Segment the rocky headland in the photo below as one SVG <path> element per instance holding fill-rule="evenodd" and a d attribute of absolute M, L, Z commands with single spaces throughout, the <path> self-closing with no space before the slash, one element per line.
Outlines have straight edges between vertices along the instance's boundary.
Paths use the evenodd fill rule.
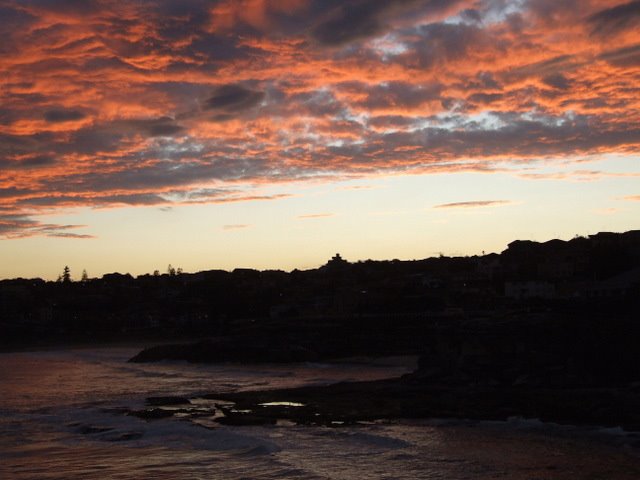
<path fill-rule="evenodd" d="M 209 402 L 208 413 L 199 409 L 196 415 L 213 416 L 217 423 L 238 425 L 267 424 L 285 420 L 299 424 L 346 425 L 381 419 L 408 418 L 461 418 L 504 421 L 510 417 L 537 418 L 544 421 L 567 424 L 618 426 L 630 431 L 640 431 L 640 360 L 636 343 L 639 326 L 631 317 L 602 318 L 597 316 L 578 318 L 548 314 L 523 316 L 515 320 L 480 319 L 448 322 L 444 325 L 435 325 L 420 337 L 421 353 L 418 368 L 412 373 L 397 379 L 346 383 L 281 390 L 226 392 L 214 392 L 202 398 Z M 342 356 L 346 352 L 342 347 L 331 349 L 331 341 L 313 345 L 309 339 L 290 337 L 271 344 L 269 337 L 257 340 L 233 337 L 199 342 L 194 344 L 159 346 L 145 350 L 131 360 L 136 362 L 166 359 L 213 362 L 225 361 L 246 362 L 312 361 Z M 373 346 L 381 344 L 379 335 L 369 331 L 369 344 L 361 338 L 351 343 L 351 354 L 375 353 Z M 136 413 L 144 418 L 163 418 L 162 405 L 155 401 L 147 413 Z"/>

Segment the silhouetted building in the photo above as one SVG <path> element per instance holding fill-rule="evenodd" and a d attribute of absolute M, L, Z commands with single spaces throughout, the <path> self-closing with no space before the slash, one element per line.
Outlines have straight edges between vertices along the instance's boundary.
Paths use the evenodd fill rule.
<path fill-rule="evenodd" d="M 533 298 L 548 299 L 554 298 L 555 294 L 555 287 L 552 283 L 544 281 L 532 281 L 509 281 L 505 283 L 505 295 L 507 298 L 518 299 L 531 299 Z"/>

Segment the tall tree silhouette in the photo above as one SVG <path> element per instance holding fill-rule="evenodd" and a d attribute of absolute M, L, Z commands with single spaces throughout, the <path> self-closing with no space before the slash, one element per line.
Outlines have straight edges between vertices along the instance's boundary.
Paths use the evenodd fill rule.
<path fill-rule="evenodd" d="M 65 266 L 62 274 L 61 279 L 63 283 L 69 283 L 71 282 L 71 278 L 70 269 L 68 266 Z"/>

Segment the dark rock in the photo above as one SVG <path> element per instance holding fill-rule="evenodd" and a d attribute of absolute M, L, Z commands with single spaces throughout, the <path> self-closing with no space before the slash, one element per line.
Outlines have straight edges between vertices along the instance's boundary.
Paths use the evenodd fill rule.
<path fill-rule="evenodd" d="M 241 426 L 264 425 L 272 425 L 277 422 L 277 418 L 270 417 L 266 416 L 261 416 L 249 414 L 236 414 L 238 415 L 233 415 L 221 417 L 215 420 L 219 423 L 224 425 Z"/>
<path fill-rule="evenodd" d="M 132 431 L 134 432 L 125 432 L 118 435 L 112 436 L 105 439 L 113 442 L 117 442 L 135 440 L 142 437 L 143 436 L 143 432 Z"/>
<path fill-rule="evenodd" d="M 506 420 L 511 417 L 536 418 L 545 421 L 563 424 L 582 425 L 619 426 L 629 431 L 635 431 L 640 423 L 640 415 L 637 407 L 640 403 L 640 393 L 625 389 L 615 389 L 607 387 L 592 388 L 518 387 L 499 385 L 430 385 L 411 377 L 402 379 L 347 383 L 282 390 L 223 393 L 212 394 L 212 398 L 235 402 L 234 411 L 247 413 L 227 413 L 220 423 L 243 425 L 273 423 L 280 419 L 302 424 L 338 426 L 379 419 L 408 418 L 468 418 L 480 420 Z M 265 408 L 261 405 L 269 402 L 299 402 L 305 406 L 297 408 Z"/>
<path fill-rule="evenodd" d="M 93 434 L 102 433 L 110 431 L 114 430 L 113 429 L 112 427 L 106 427 L 94 426 L 84 425 L 79 428 L 78 432 L 82 434 Z"/>
<path fill-rule="evenodd" d="M 174 344 L 154 346 L 143 350 L 129 360 L 129 362 L 140 363 L 168 360 L 180 360 L 195 363 L 237 362 L 244 363 L 287 363 L 292 362 L 315 361 L 319 358 L 317 353 L 291 339 L 281 337 L 271 338 L 267 336 L 262 336 L 257 338 L 247 337 L 221 337 L 190 344 Z"/>
<path fill-rule="evenodd" d="M 191 404 L 190 400 L 184 397 L 174 396 L 159 396 L 157 397 L 148 397 L 146 400 L 146 404 L 152 406 L 165 406 L 184 405 Z"/>
<path fill-rule="evenodd" d="M 159 408 L 153 408 L 149 409 L 128 411 L 127 415 L 137 417 L 146 420 L 154 420 L 158 419 L 167 418 L 173 416 L 174 412 L 172 411 Z"/>

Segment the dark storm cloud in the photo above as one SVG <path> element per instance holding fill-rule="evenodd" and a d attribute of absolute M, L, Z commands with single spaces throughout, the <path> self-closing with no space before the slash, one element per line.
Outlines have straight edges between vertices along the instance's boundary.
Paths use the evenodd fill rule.
<path fill-rule="evenodd" d="M 469 96 L 467 100 L 473 103 L 489 104 L 502 99 L 504 95 L 500 93 L 476 93 Z"/>
<path fill-rule="evenodd" d="M 81 120 L 86 117 L 85 113 L 77 110 L 69 109 L 52 109 L 44 112 L 44 116 L 45 120 L 52 123 L 56 123 Z"/>
<path fill-rule="evenodd" d="M 103 6 L 101 0 L 22 0 L 21 3 L 28 7 L 35 8 L 36 10 L 44 10 L 53 11 L 57 13 L 79 14 L 83 15 L 100 12 Z"/>
<path fill-rule="evenodd" d="M 63 238 L 84 239 L 92 239 L 97 238 L 93 235 L 87 234 L 79 234 L 68 232 L 55 232 L 53 233 L 47 233 L 46 236 L 50 237 L 59 238 Z"/>
<path fill-rule="evenodd" d="M 167 202 L 162 196 L 154 194 L 126 194 L 104 195 L 79 195 L 54 195 L 35 197 L 17 201 L 20 205 L 43 206 L 86 205 L 99 206 L 104 205 L 111 206 L 115 204 L 141 206 L 162 204 Z"/>
<path fill-rule="evenodd" d="M 593 27 L 592 34 L 599 35 L 611 35 L 630 28 L 636 28 L 640 27 L 640 0 L 630 2 L 618 5 L 614 7 L 602 10 L 588 17 L 588 21 Z"/>
<path fill-rule="evenodd" d="M 183 127 L 175 123 L 174 120 L 168 117 L 162 117 L 162 118 L 150 120 L 139 120 L 131 122 L 132 125 L 139 128 L 150 136 L 152 137 L 165 136 L 174 136 L 184 131 Z"/>
<path fill-rule="evenodd" d="M 312 29 L 312 37 L 320 43 L 329 46 L 336 46 L 345 44 L 355 40 L 369 37 L 380 33 L 388 26 L 387 21 L 396 14 L 401 14 L 412 7 L 419 7 L 422 14 L 432 14 L 444 11 L 461 2 L 460 0 L 398 0 L 394 1 L 382 0 L 351 0 L 343 2 L 337 7 L 331 10 L 319 24 Z"/>
<path fill-rule="evenodd" d="M 24 158 L 20 163 L 27 168 L 31 168 L 52 165 L 57 162 L 55 157 L 50 155 L 34 155 L 36 156 L 28 157 Z"/>
<path fill-rule="evenodd" d="M 15 233 L 22 232 L 26 229 L 35 228 L 38 224 L 38 222 L 34 221 L 23 215 L 4 214 L 0 213 L 0 235 L 4 236 Z"/>
<path fill-rule="evenodd" d="M 485 31 L 476 26 L 463 24 L 432 23 L 418 28 L 408 42 L 409 49 L 407 53 L 398 56 L 399 61 L 411 68 L 430 68 L 441 63 L 458 61 L 468 56 L 470 50 L 474 48 L 481 48 L 484 44 L 486 47 L 489 41 Z"/>
<path fill-rule="evenodd" d="M 598 150 L 600 148 L 627 142 L 632 144 L 640 141 L 640 127 L 631 123 L 626 125 L 619 125 L 616 131 L 603 131 L 596 125 L 591 124 L 588 117 L 571 119 L 553 118 L 534 120 L 522 119 L 509 121 L 507 126 L 494 129 L 460 130 L 425 129 L 416 138 L 422 145 L 451 152 L 456 156 L 478 155 L 483 156 L 494 156 L 507 151 L 519 156 L 544 156 L 556 154 L 575 154 Z"/>
<path fill-rule="evenodd" d="M 4 108 L 0 107 L 0 125 L 9 125 L 15 122 L 16 119 L 19 118 L 18 113 L 12 109 L 8 108 Z"/>
<path fill-rule="evenodd" d="M 55 156 L 40 154 L 11 159 L 4 159 L 0 158 L 0 171 L 4 169 L 26 169 L 50 166 L 56 163 L 56 159 Z"/>
<path fill-rule="evenodd" d="M 196 32 L 203 30 L 210 20 L 210 7 L 213 2 L 201 0 L 192 0 L 187 2 L 181 1 L 167 1 L 157 2 L 155 14 L 163 20 L 158 26 L 158 32 L 161 37 L 169 41 L 173 41 L 187 39 L 192 36 Z"/>
<path fill-rule="evenodd" d="M 118 150 L 125 144 L 132 141 L 136 135 L 149 138 L 175 137 L 183 133 L 185 129 L 168 116 L 154 119 L 142 119 L 122 120 L 93 124 L 79 129 L 69 133 L 68 138 L 62 139 L 53 132 L 39 132 L 28 135 L 4 135 L 0 133 L 0 156 L 4 154 L 4 160 L 0 160 L 0 166 L 15 168 L 43 167 L 54 164 L 56 159 L 70 155 L 101 155 L 117 154 Z M 50 152 L 46 154 L 37 153 L 44 150 Z"/>
<path fill-rule="evenodd" d="M 323 90 L 293 94 L 287 98 L 288 102 L 295 106 L 296 110 L 307 112 L 319 117 L 332 116 L 340 115 L 344 110 L 346 105 L 338 100 L 333 92 L 325 89 Z"/>
<path fill-rule="evenodd" d="M 210 117 L 210 120 L 214 122 L 225 122 L 231 120 L 235 118 L 235 116 L 231 114 L 217 114 Z"/>
<path fill-rule="evenodd" d="M 145 191 L 156 190 L 158 197 L 152 197 L 145 193 L 141 197 L 135 196 L 130 198 L 147 200 L 156 198 L 164 197 L 162 192 L 175 188 L 184 187 L 197 182 L 204 182 L 216 180 L 232 181 L 240 179 L 256 179 L 264 175 L 268 175 L 271 167 L 266 161 L 252 158 L 235 158 L 223 157 L 209 162 L 204 162 L 198 159 L 175 161 L 168 160 L 155 162 L 144 166 L 136 166 L 136 158 L 128 158 L 121 160 L 122 168 L 117 171 L 107 173 L 99 172 L 88 172 L 62 178 L 57 178 L 43 182 L 43 190 L 50 192 L 64 191 L 70 193 L 95 192 L 95 197 L 104 201 L 108 199 L 107 193 L 115 190 L 135 192 L 141 190 Z M 117 194 L 117 198 L 123 199 L 122 194 Z"/>
<path fill-rule="evenodd" d="M 507 125 L 497 128 L 482 128 L 473 122 L 459 122 L 455 129 L 431 126 L 411 131 L 400 131 L 370 135 L 364 144 L 346 145 L 327 149 L 329 156 L 333 155 L 345 159 L 344 168 L 372 165 L 374 169 L 382 169 L 385 161 L 397 162 L 408 167 L 417 153 L 419 161 L 416 167 L 434 162 L 450 162 L 462 158 L 492 158 L 506 153 L 522 159 L 546 157 L 553 155 L 572 155 L 608 149 L 612 146 L 624 144 L 634 145 L 640 142 L 640 128 L 632 123 L 618 125 L 615 130 L 607 131 L 591 124 L 588 117 L 576 118 L 545 118 L 531 120 L 506 115 L 502 121 Z M 393 168 L 394 164 L 389 162 L 389 167 Z M 500 119 L 501 115 L 497 114 L 496 119 Z M 372 164 L 372 157 L 377 160 Z"/>
<path fill-rule="evenodd" d="M 475 9 L 464 9 L 460 14 L 461 17 L 466 20 L 478 23 L 482 21 L 482 14 L 479 10 Z"/>
<path fill-rule="evenodd" d="M 505 75 L 507 79 L 512 79 L 512 80 L 529 77 L 534 77 L 551 78 L 555 75 L 561 74 L 566 71 L 574 70 L 580 66 L 580 60 L 574 55 L 567 54 L 556 56 L 552 58 L 522 66 L 509 72 Z"/>
<path fill-rule="evenodd" d="M 237 37 L 219 35 L 202 32 L 196 37 L 192 39 L 188 45 L 181 49 L 186 54 L 203 57 L 211 60 L 211 63 L 204 66 L 201 68 L 214 70 L 225 62 L 250 58 L 257 58 L 265 53 L 259 49 L 242 44 Z M 190 70 L 194 68 L 193 64 L 188 64 Z"/>
<path fill-rule="evenodd" d="M 14 186 L 12 187 L 0 188 L 0 198 L 11 198 L 23 195 L 28 195 L 36 193 L 36 192 L 30 189 L 20 188 Z M 0 205 L 0 213 L 3 209 L 3 206 Z"/>
<path fill-rule="evenodd" d="M 27 215 L 17 214 L 8 214 L 0 213 L 0 236 L 6 238 L 21 238 L 33 236 L 61 236 L 71 238 L 95 238 L 91 235 L 85 234 L 78 234 L 68 231 L 84 227 L 84 225 L 64 225 L 45 223 L 35 220 Z"/>
<path fill-rule="evenodd" d="M 113 127 L 119 123 L 114 122 L 114 124 L 102 124 L 92 125 L 73 132 L 67 142 L 56 145 L 58 151 L 63 154 L 71 154 L 75 153 L 86 154 L 96 154 L 100 152 L 115 152 L 127 136 L 125 129 L 117 129 Z M 127 133 L 133 133 L 130 129 Z"/>
<path fill-rule="evenodd" d="M 333 11 L 328 18 L 318 25 L 312 32 L 313 37 L 321 43 L 327 45 L 338 45 L 346 43 L 356 39 L 370 36 L 379 32 L 383 27 L 383 23 L 379 17 L 385 10 L 390 8 L 392 2 L 381 0 L 374 0 L 370 1 L 357 1 L 347 2 Z"/>
<path fill-rule="evenodd" d="M 407 127 L 415 124 L 419 120 L 412 116 L 392 115 L 382 115 L 373 117 L 369 121 L 369 125 L 373 127 L 386 128 L 394 128 Z"/>
<path fill-rule="evenodd" d="M 0 53 L 7 54 L 14 52 L 16 47 L 14 43 L 20 32 L 25 31 L 31 27 L 38 19 L 18 6 L 13 7 L 8 3 L 5 5 L 3 1 L 0 5 Z"/>
<path fill-rule="evenodd" d="M 342 84 L 339 88 L 356 93 L 366 92 L 366 99 L 356 102 L 357 105 L 374 110 L 388 108 L 415 108 L 420 106 L 429 101 L 439 100 L 443 89 L 442 85 L 435 83 L 423 85 L 417 85 L 407 82 L 392 81 L 381 84 L 370 86 L 360 83 Z"/>
<path fill-rule="evenodd" d="M 574 22 L 576 18 L 576 12 L 581 12 L 584 7 L 584 0 L 526 0 L 524 4 L 531 14 L 532 14 L 548 26 L 559 24 L 568 21 Z M 502 4 L 503 10 L 511 1 L 500 0 L 498 3 Z"/>
<path fill-rule="evenodd" d="M 48 48 L 47 47 L 46 51 L 52 54 L 62 54 L 82 51 L 84 47 L 89 47 L 93 46 L 97 38 L 93 36 L 77 39 L 59 46 Z"/>
<path fill-rule="evenodd" d="M 101 56 L 103 57 L 90 58 L 85 61 L 78 69 L 85 72 L 94 74 L 96 73 L 103 72 L 106 74 L 113 71 L 119 71 L 137 73 L 143 73 L 144 71 L 124 61 L 116 56 Z M 71 65 L 67 62 L 56 62 L 56 64 L 49 66 L 41 66 L 40 70 L 63 70 L 67 69 L 76 70 L 75 66 Z"/>
<path fill-rule="evenodd" d="M 183 132 L 184 128 L 169 117 L 161 117 L 153 119 L 142 119 L 120 120 L 92 125 L 74 132 L 69 142 L 60 146 L 61 151 L 68 153 L 78 152 L 87 154 L 102 151 L 116 151 L 121 142 L 131 138 L 134 134 L 140 134 L 147 137 L 166 137 L 175 136 Z"/>
<path fill-rule="evenodd" d="M 630 46 L 608 51 L 600 55 L 599 58 L 613 65 L 625 67 L 628 66 L 636 66 L 640 65 L 640 44 Z"/>
<path fill-rule="evenodd" d="M 484 91 L 488 90 L 495 91 L 499 91 L 503 89 L 503 84 L 496 79 L 494 73 L 485 71 L 477 73 L 473 78 L 463 78 L 460 82 L 455 84 L 455 87 L 465 91 Z"/>
<path fill-rule="evenodd" d="M 571 87 L 571 83 L 567 77 L 560 73 L 556 73 L 543 77 L 542 81 L 547 85 L 556 89 L 562 90 L 566 90 Z"/>
<path fill-rule="evenodd" d="M 249 109 L 257 105 L 264 97 L 264 92 L 249 89 L 239 84 L 227 84 L 219 87 L 215 90 L 210 98 L 206 101 L 205 108 L 212 110 L 221 110 L 227 112 L 237 112 Z"/>

